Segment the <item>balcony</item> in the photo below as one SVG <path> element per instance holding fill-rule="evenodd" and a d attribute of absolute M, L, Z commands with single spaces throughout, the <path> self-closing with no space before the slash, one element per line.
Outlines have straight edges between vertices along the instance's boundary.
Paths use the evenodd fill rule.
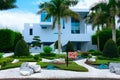
<path fill-rule="evenodd" d="M 43 27 L 51 27 L 52 26 L 52 22 L 40 22 L 40 26 Z"/>

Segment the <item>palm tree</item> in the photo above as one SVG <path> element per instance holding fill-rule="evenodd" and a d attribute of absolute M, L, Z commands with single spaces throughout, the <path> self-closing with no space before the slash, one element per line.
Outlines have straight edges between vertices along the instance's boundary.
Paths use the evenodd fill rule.
<path fill-rule="evenodd" d="M 112 29 L 112 37 L 113 41 L 117 42 L 116 41 L 116 28 L 115 24 L 116 26 L 115 20 L 115 16 L 118 15 L 119 11 L 120 6 L 119 8 L 120 1 L 118 0 L 110 0 L 107 2 L 104 1 L 103 3 L 103 1 L 97 4 L 90 9 L 93 10 L 97 10 L 95 11 L 99 10 L 102 14 L 103 15 L 105 16 L 101 18 L 103 18 L 103 23 L 107 25 L 108 28 L 108 24 Z"/>
<path fill-rule="evenodd" d="M 101 2 L 97 4 L 92 7 L 91 8 L 89 13 L 86 18 L 86 22 L 89 24 L 92 24 L 92 29 L 94 30 L 97 26 L 97 32 L 96 30 L 97 34 L 97 43 L 98 51 L 100 51 L 100 46 L 99 37 L 100 27 L 103 28 L 107 21 L 106 15 L 105 11 L 104 13 L 102 9 L 106 10 L 106 3 Z"/>
<path fill-rule="evenodd" d="M 70 6 L 73 6 L 77 4 L 78 2 L 78 0 L 51 0 L 50 2 L 46 2 L 42 4 L 39 5 L 40 10 L 41 9 L 38 13 L 39 14 L 45 11 L 47 12 L 47 15 L 44 20 L 46 20 L 50 18 L 52 15 L 53 19 L 53 23 L 52 28 L 54 29 L 55 28 L 55 24 L 57 23 L 58 29 L 58 51 L 60 54 L 61 50 L 61 24 L 60 20 L 63 18 L 68 18 L 70 16 L 77 19 L 81 19 L 80 18 L 79 14 L 69 9 Z"/>
<path fill-rule="evenodd" d="M 5 10 L 14 8 L 18 7 L 15 5 L 16 0 L 0 0 L 0 10 Z"/>

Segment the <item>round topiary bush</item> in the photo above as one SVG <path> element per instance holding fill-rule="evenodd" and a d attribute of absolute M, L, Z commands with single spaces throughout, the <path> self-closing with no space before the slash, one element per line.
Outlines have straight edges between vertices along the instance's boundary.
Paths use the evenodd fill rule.
<path fill-rule="evenodd" d="M 26 42 L 22 39 L 18 41 L 15 48 L 14 55 L 19 57 L 20 56 L 30 56 L 28 45 L 27 46 Z"/>
<path fill-rule="evenodd" d="M 105 45 L 103 51 L 104 56 L 112 58 L 116 57 L 120 57 L 119 56 L 117 49 L 117 46 L 113 40 L 111 39 L 109 40 L 105 43 Z"/>
<path fill-rule="evenodd" d="M 74 49 L 73 45 L 71 41 L 68 41 L 67 45 L 66 46 L 66 52 L 74 52 Z"/>
<path fill-rule="evenodd" d="M 51 53 L 52 49 L 51 47 L 47 46 L 46 45 L 43 49 L 45 53 Z"/>

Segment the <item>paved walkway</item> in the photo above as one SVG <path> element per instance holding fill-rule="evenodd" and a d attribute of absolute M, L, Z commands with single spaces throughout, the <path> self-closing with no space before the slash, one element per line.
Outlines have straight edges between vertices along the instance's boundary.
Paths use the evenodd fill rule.
<path fill-rule="evenodd" d="M 48 70 L 42 69 L 42 72 L 41 73 L 37 73 L 30 76 L 21 76 L 19 72 L 19 68 L 15 68 L 11 69 L 3 70 L 0 71 L 0 79 L 5 78 L 35 78 L 44 79 L 59 78 L 115 78 L 120 79 L 120 75 L 117 75 L 113 73 L 110 73 L 108 69 L 102 70 L 96 69 L 84 63 L 85 61 L 85 59 L 81 60 L 74 61 L 76 62 L 76 63 L 85 67 L 89 69 L 89 72 L 78 72 L 72 71 L 58 70 Z"/>

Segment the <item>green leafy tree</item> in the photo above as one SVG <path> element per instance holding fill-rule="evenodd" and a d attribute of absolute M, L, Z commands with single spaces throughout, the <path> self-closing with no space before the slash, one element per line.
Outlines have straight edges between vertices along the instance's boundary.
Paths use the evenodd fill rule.
<path fill-rule="evenodd" d="M 70 41 L 69 40 L 66 46 L 66 52 L 73 52 L 74 51 L 74 47 L 72 42 Z"/>
<path fill-rule="evenodd" d="M 18 7 L 15 5 L 16 0 L 0 0 L 0 10 L 5 10 L 14 8 Z"/>
<path fill-rule="evenodd" d="M 105 43 L 105 45 L 103 51 L 104 56 L 112 58 L 117 57 L 119 57 L 119 55 L 117 50 L 117 46 L 115 42 L 111 39 L 109 40 Z"/>
<path fill-rule="evenodd" d="M 60 54 L 61 50 L 61 21 L 59 21 L 63 18 L 74 17 L 72 18 L 80 19 L 80 15 L 79 14 L 75 12 L 68 8 L 71 6 L 73 6 L 77 4 L 78 2 L 78 0 L 50 0 L 50 2 L 46 2 L 42 4 L 40 4 L 39 8 L 41 9 L 38 13 L 38 14 L 41 13 L 45 11 L 47 12 L 47 15 L 44 20 L 46 20 L 50 18 L 52 15 L 53 19 L 53 23 L 52 28 L 54 29 L 55 28 L 55 24 L 57 23 L 58 31 L 58 51 Z"/>
<path fill-rule="evenodd" d="M 32 43 L 32 47 L 38 48 L 36 47 L 41 47 L 41 41 L 39 36 L 34 36 L 33 39 Z"/>

